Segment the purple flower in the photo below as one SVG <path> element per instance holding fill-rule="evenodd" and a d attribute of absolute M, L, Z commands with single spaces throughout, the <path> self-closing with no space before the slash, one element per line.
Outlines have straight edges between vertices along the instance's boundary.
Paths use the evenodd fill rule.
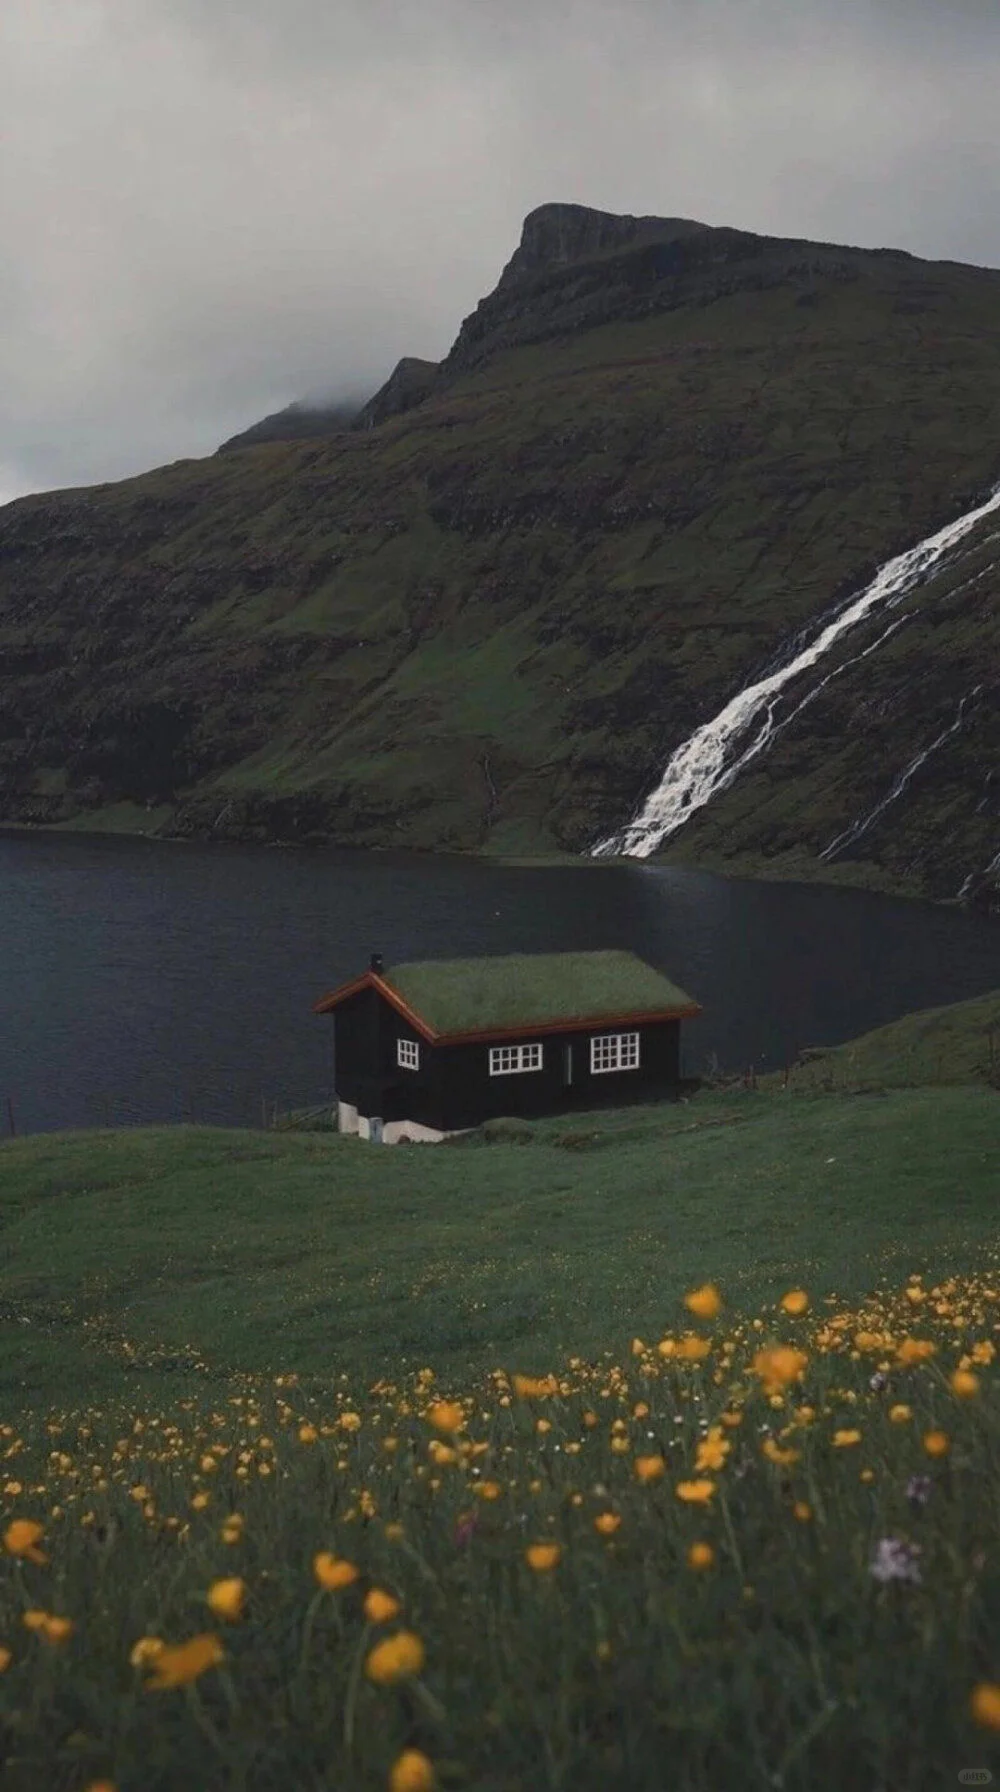
<path fill-rule="evenodd" d="M 909 1478 L 906 1487 L 906 1497 L 914 1507 L 921 1507 L 926 1505 L 930 1498 L 932 1490 L 932 1480 L 926 1475 L 916 1475 Z"/>
<path fill-rule="evenodd" d="M 878 1544 L 870 1565 L 870 1574 L 883 1584 L 893 1581 L 899 1581 L 920 1584 L 921 1574 L 917 1558 L 921 1552 L 919 1546 L 901 1539 L 883 1538 Z"/>

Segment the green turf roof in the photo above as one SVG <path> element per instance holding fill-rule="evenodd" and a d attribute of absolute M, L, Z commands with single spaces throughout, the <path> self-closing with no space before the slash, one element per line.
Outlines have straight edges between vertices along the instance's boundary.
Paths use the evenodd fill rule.
<path fill-rule="evenodd" d="M 693 999 L 655 969 L 628 951 L 603 951 L 491 957 L 409 963 L 386 968 L 382 976 L 429 1026 L 442 1035 L 629 1014 L 656 1013 L 693 1006 Z"/>

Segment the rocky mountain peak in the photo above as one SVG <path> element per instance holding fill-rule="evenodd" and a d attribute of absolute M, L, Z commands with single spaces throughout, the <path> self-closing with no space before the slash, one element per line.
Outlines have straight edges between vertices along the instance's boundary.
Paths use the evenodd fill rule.
<path fill-rule="evenodd" d="M 502 272 L 500 287 L 509 286 L 546 268 L 563 266 L 629 247 L 638 247 L 647 242 L 664 242 L 707 230 L 709 226 L 693 220 L 613 214 L 577 204 L 553 202 L 537 207 L 525 217 L 519 246 Z"/>

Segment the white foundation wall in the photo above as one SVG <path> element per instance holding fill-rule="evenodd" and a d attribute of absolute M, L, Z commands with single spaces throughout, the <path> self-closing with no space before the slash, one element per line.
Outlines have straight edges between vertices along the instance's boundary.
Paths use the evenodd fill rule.
<path fill-rule="evenodd" d="M 456 1134 L 433 1129 L 411 1120 L 384 1122 L 382 1133 L 382 1144 L 395 1144 L 405 1140 L 411 1142 L 438 1142 Z M 337 1101 L 337 1125 L 339 1133 L 353 1135 L 371 1141 L 371 1130 L 370 1117 L 360 1114 L 356 1106 L 343 1101 Z"/>

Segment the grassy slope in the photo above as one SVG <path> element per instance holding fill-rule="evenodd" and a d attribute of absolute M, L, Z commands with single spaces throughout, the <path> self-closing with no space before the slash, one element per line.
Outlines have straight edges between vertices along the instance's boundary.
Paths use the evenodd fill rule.
<path fill-rule="evenodd" d="M 0 1219 L 4 1249 L 0 1323 L 0 1386 L 7 1411 L 48 1398 L 102 1398 L 131 1384 L 130 1361 L 155 1391 L 181 1382 L 197 1357 L 212 1371 L 294 1369 L 327 1382 L 342 1368 L 369 1374 L 426 1361 L 435 1369 L 548 1368 L 555 1353 L 603 1351 L 613 1330 L 655 1331 L 684 1288 L 709 1274 L 743 1307 L 804 1278 L 814 1293 L 862 1294 L 883 1273 L 962 1268 L 996 1235 L 997 1094 L 990 1088 L 967 1087 L 793 1101 L 777 1096 L 702 1095 L 686 1106 L 620 1111 L 568 1129 L 565 1122 L 542 1122 L 527 1145 L 377 1151 L 348 1138 L 180 1128 L 38 1136 L 0 1146 Z"/>
<path fill-rule="evenodd" d="M 853 1092 L 920 1085 L 964 1085 L 1000 1076 L 1000 990 L 983 997 L 910 1014 L 836 1048 L 815 1048 L 789 1072 L 789 1087 L 798 1093 L 843 1088 Z M 758 1080 L 762 1089 L 776 1089 L 782 1085 L 782 1073 L 772 1073 Z"/>
<path fill-rule="evenodd" d="M 674 747 L 797 628 L 878 562 L 963 510 L 998 472 L 990 423 L 1000 396 L 1000 274 L 953 265 L 875 260 L 853 284 L 817 280 L 817 303 L 802 307 L 791 289 L 750 292 L 505 353 L 433 401 L 368 433 L 317 444 L 271 444 L 92 490 L 19 501 L 0 518 L 0 662 L 8 721 L 0 748 L 0 813 L 38 823 L 108 815 L 155 829 L 520 853 L 584 846 L 625 819 Z M 933 622 L 917 619 L 855 678 L 839 679 L 757 771 L 686 831 L 678 853 L 748 869 L 766 861 L 807 876 L 822 845 L 881 795 L 887 773 L 906 761 L 968 687 L 971 669 L 1000 657 L 987 547 L 984 582 L 959 596 L 942 585 Z M 993 756 L 986 712 L 979 712 L 853 860 L 831 874 L 900 890 L 951 894 L 955 873 L 989 858 L 994 824 L 979 787 Z"/>

